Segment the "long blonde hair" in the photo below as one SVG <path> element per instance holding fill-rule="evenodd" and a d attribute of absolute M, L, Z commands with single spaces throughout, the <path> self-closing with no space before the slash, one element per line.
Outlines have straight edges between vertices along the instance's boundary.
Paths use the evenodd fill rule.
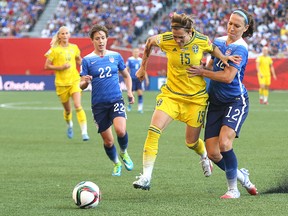
<path fill-rule="evenodd" d="M 64 29 L 68 29 L 69 32 L 69 28 L 66 26 L 61 26 L 58 30 L 54 35 L 52 38 L 50 43 L 51 47 L 55 47 L 59 45 L 60 41 L 58 37 L 60 32 Z"/>

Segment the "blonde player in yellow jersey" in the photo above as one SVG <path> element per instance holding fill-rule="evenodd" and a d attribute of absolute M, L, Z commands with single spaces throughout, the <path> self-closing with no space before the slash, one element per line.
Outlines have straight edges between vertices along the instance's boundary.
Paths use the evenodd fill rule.
<path fill-rule="evenodd" d="M 273 66 L 273 61 L 268 52 L 268 46 L 267 48 L 266 46 L 262 48 L 262 55 L 258 56 L 256 60 L 256 66 L 258 79 L 259 85 L 259 96 L 260 104 L 263 104 L 268 105 L 268 101 L 269 89 L 271 82 L 271 73 L 273 77 L 276 81 L 277 78 L 274 67 Z"/>
<path fill-rule="evenodd" d="M 224 63 L 228 65 L 228 60 L 239 61 L 239 57 L 235 56 L 225 57 L 217 47 L 213 46 L 208 37 L 196 31 L 193 27 L 193 20 L 185 14 L 180 14 L 174 13 L 171 17 L 171 27 L 172 31 L 156 35 L 148 38 L 145 47 L 141 66 L 135 75 L 142 81 L 145 77 L 148 60 L 153 46 L 158 46 L 166 53 L 167 59 L 167 83 L 161 87 L 161 92 L 156 99 L 156 106 L 151 121 L 144 147 L 143 158 L 143 172 L 133 183 L 134 188 L 139 188 L 143 190 L 149 190 L 155 161 L 158 151 L 158 141 L 163 130 L 174 120 L 178 120 L 186 124 L 186 146 L 194 151 L 199 155 L 204 175 L 207 177 L 211 175 L 212 167 L 212 163 L 208 158 L 204 142 L 199 137 L 202 125 L 204 121 L 208 97 L 205 80 L 200 76 L 196 76 L 192 78 L 188 77 L 186 69 L 191 65 L 200 65 L 204 53 L 207 52 L 221 59 Z"/>
<path fill-rule="evenodd" d="M 50 44 L 51 48 L 45 53 L 46 61 L 44 67 L 47 70 L 51 70 L 55 71 L 55 80 L 56 92 L 64 108 L 64 119 L 67 124 L 67 135 L 69 139 L 73 138 L 73 132 L 72 109 L 70 103 L 70 97 L 72 98 L 76 112 L 77 119 L 81 129 L 82 137 L 83 141 L 90 140 L 87 131 L 87 123 L 85 111 L 83 109 L 81 103 L 81 93 L 82 91 L 79 86 L 80 82 L 80 77 L 79 73 L 77 69 L 77 64 L 81 66 L 82 59 L 80 55 L 80 51 L 77 45 L 69 43 L 70 34 L 69 30 L 66 26 L 62 26 L 53 37 Z"/>

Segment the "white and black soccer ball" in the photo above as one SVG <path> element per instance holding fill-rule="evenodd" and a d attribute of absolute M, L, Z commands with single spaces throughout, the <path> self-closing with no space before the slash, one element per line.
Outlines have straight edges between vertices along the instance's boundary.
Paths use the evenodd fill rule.
<path fill-rule="evenodd" d="M 82 181 L 75 186 L 72 193 L 72 197 L 76 205 L 81 208 L 92 208 L 96 207 L 99 203 L 101 199 L 101 192 L 98 186 L 94 183 L 90 181 Z"/>

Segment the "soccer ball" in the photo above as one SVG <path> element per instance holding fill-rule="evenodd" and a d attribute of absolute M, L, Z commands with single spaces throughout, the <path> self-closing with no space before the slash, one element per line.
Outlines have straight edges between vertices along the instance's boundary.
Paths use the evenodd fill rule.
<path fill-rule="evenodd" d="M 101 193 L 99 187 L 94 183 L 90 181 L 82 181 L 75 186 L 72 193 L 72 197 L 76 205 L 81 208 L 92 208 L 96 207 L 99 203 L 101 199 Z"/>

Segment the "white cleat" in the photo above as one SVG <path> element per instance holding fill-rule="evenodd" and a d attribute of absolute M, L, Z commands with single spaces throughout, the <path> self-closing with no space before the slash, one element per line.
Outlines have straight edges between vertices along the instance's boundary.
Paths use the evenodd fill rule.
<path fill-rule="evenodd" d="M 137 180 L 133 182 L 133 184 L 134 188 L 139 189 L 146 190 L 150 190 L 150 180 L 149 180 L 141 174 L 139 174 L 141 175 L 136 177 Z"/>
<path fill-rule="evenodd" d="M 254 184 L 252 184 L 249 178 L 249 173 L 247 169 L 243 168 L 239 170 L 241 171 L 240 172 L 244 175 L 244 183 L 243 181 L 242 185 L 247 191 L 250 195 L 257 195 L 258 193 L 257 189 Z"/>
<path fill-rule="evenodd" d="M 201 159 L 200 161 L 203 171 L 205 177 L 209 177 L 212 173 L 213 167 L 213 165 L 211 161 L 208 157 Z"/>
<path fill-rule="evenodd" d="M 223 199 L 233 199 L 238 198 L 240 197 L 240 193 L 238 189 L 234 189 L 232 190 L 228 190 L 224 195 L 219 198 Z"/>

